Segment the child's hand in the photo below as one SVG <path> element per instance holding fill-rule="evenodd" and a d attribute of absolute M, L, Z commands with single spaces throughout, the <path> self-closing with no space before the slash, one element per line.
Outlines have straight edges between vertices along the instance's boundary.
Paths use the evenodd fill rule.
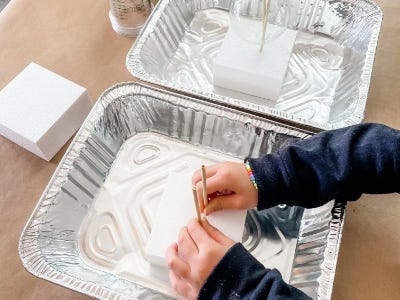
<path fill-rule="evenodd" d="M 251 181 L 248 174 L 244 163 L 225 162 L 206 167 L 206 183 L 209 202 L 206 208 L 204 210 L 202 181 L 201 170 L 198 170 L 193 173 L 192 183 L 197 189 L 197 194 L 201 210 L 207 215 L 215 211 L 226 209 L 248 209 L 256 207 L 258 202 L 258 193 Z"/>
<path fill-rule="evenodd" d="M 172 286 L 180 295 L 189 299 L 196 299 L 200 289 L 212 271 L 226 253 L 235 243 L 235 242 L 227 237 L 210 224 L 206 219 L 202 220 L 202 226 L 195 218 L 189 222 L 187 227 L 182 228 L 179 234 L 178 242 L 171 245 L 167 250 L 167 261 L 170 269 L 169 276 Z"/>

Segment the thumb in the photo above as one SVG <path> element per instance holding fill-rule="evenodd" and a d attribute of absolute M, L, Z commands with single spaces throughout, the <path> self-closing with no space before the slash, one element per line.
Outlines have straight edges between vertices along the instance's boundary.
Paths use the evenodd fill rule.
<path fill-rule="evenodd" d="M 231 246 L 236 243 L 235 242 L 229 238 L 220 231 L 217 228 L 210 224 L 207 218 L 203 218 L 202 221 L 203 228 L 205 229 L 205 230 L 209 235 L 211 237 L 217 242 L 224 245 L 229 246 Z"/>
<path fill-rule="evenodd" d="M 200 252 L 205 247 L 209 247 L 209 245 L 216 242 L 207 232 L 197 219 L 194 219 L 190 220 L 187 226 L 188 230 L 188 232 L 193 241 L 199 250 Z"/>
<path fill-rule="evenodd" d="M 229 209 L 239 209 L 240 207 L 240 203 L 238 203 L 238 196 L 234 194 L 229 194 L 231 195 L 225 195 L 216 197 L 212 199 L 204 209 L 205 215 L 208 215 L 212 213 L 220 210 Z"/>

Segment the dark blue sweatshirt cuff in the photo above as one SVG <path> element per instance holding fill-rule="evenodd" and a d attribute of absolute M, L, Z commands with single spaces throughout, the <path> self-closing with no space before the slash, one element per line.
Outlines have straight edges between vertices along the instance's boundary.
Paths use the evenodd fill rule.
<path fill-rule="evenodd" d="M 285 299 L 311 299 L 299 290 L 285 283 L 282 278 L 280 273 L 275 269 L 271 270 L 267 269 L 259 262 L 244 248 L 242 244 L 237 243 L 228 251 L 207 279 L 199 293 L 198 299 Z"/>
<path fill-rule="evenodd" d="M 286 174 L 286 170 L 284 168 L 284 164 L 280 163 L 280 156 L 271 154 L 260 159 L 248 158 L 245 160 L 248 161 L 252 169 L 258 188 L 258 202 L 257 209 L 260 210 L 267 209 L 275 206 L 281 204 L 294 205 L 287 200 L 293 199 L 293 195 L 289 194 L 292 192 L 287 187 L 292 185 L 288 181 L 289 176 Z"/>

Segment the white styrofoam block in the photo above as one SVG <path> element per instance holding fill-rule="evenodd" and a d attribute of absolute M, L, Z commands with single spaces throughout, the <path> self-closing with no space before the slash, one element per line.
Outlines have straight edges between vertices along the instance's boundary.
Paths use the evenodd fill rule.
<path fill-rule="evenodd" d="M 52 158 L 81 125 L 86 117 L 92 106 L 86 89 L 32 62 L 8 84 L 0 93 L 0 134 L 29 151 L 48 161 Z"/>
<path fill-rule="evenodd" d="M 276 38 L 266 42 L 262 52 L 259 51 L 260 45 L 248 42 L 240 37 L 233 26 L 229 28 L 219 52 L 214 62 L 213 72 L 214 76 L 213 81 L 214 85 L 224 88 L 229 89 L 275 101 L 279 98 L 281 89 L 283 84 L 297 34 L 297 31 L 288 29 L 284 30 L 282 34 Z M 254 30 L 254 26 L 261 27 L 260 22 L 249 20 L 240 24 L 243 31 L 248 30 Z M 268 27 L 274 27 L 267 32 L 277 32 L 278 30 L 275 25 L 268 24 Z"/>
<path fill-rule="evenodd" d="M 180 229 L 185 226 L 191 218 L 196 218 L 196 210 L 193 198 L 191 180 L 191 175 L 176 173 L 171 173 L 168 178 L 167 184 L 165 188 L 159 204 L 155 220 L 153 224 L 150 236 L 145 248 L 146 255 L 150 263 L 159 266 L 166 266 L 166 258 L 165 256 L 166 250 L 172 243 L 177 241 Z M 241 242 L 242 239 L 247 210 L 223 210 L 207 216 L 208 221 L 226 235 L 237 242 Z"/>

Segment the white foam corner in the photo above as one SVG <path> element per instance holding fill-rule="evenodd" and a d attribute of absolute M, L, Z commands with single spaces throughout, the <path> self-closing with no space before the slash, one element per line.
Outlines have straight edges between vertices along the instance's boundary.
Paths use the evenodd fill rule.
<path fill-rule="evenodd" d="M 196 217 L 196 211 L 192 193 L 191 176 L 187 174 L 171 173 L 169 177 L 158 207 L 156 217 L 152 227 L 151 233 L 145 248 L 146 257 L 151 264 L 159 266 L 166 266 L 166 250 L 172 243 L 177 241 L 179 232 L 182 227 L 186 226 L 189 220 Z M 225 210 L 214 213 L 207 217 L 208 221 L 227 236 L 237 242 L 241 242 L 243 234 L 247 210 Z"/>
<path fill-rule="evenodd" d="M 248 42 L 240 37 L 235 30 L 235 27 L 231 26 L 228 31 L 218 54 L 214 62 L 213 73 L 213 80 L 214 86 L 232 90 L 274 101 L 278 100 L 282 88 L 297 35 L 297 31 L 285 29 L 279 37 L 266 42 L 263 52 L 259 51 L 260 45 Z M 260 22 L 249 20 L 240 24 L 244 28 L 240 29 L 244 31 L 248 28 L 249 32 L 256 27 L 261 27 Z M 271 32 L 279 31 L 276 25 L 268 24 L 269 30 Z"/>
<path fill-rule="evenodd" d="M 80 127 L 90 110 L 92 106 L 86 89 L 34 63 L 31 63 L 12 80 L 0 93 L 0 134 L 29 151 L 48 161 L 54 156 L 67 141 Z"/>

